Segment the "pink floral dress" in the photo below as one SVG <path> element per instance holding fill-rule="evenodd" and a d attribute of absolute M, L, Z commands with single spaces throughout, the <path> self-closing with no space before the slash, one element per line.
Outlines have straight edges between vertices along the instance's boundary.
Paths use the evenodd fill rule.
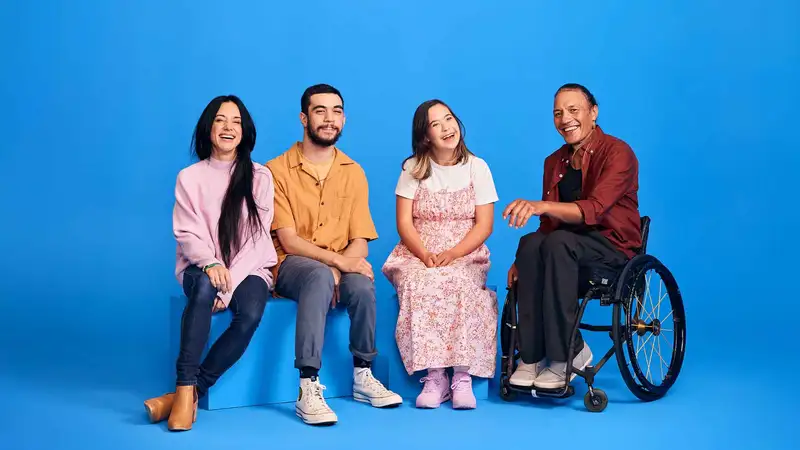
<path fill-rule="evenodd" d="M 444 267 L 428 268 L 401 242 L 394 248 L 381 270 L 396 289 L 399 301 L 399 315 L 396 327 L 396 340 L 406 371 L 410 374 L 423 369 L 468 366 L 470 375 L 489 378 L 495 373 L 498 312 L 496 293 L 486 288 L 485 284 L 490 266 L 490 252 L 485 245 Z M 428 251 L 437 254 L 452 248 L 462 240 L 475 224 L 475 186 L 471 183 L 468 187 L 452 192 L 432 192 L 420 184 L 416 191 L 412 211 L 414 225 Z"/>

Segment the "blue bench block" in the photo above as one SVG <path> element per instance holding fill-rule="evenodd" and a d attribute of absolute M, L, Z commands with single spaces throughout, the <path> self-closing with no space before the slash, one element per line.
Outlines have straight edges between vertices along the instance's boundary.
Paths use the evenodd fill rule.
<path fill-rule="evenodd" d="M 299 372 L 294 366 L 294 347 L 297 303 L 291 299 L 269 298 L 261 322 L 242 358 L 227 371 L 210 390 L 199 406 L 207 410 L 292 402 L 296 400 L 299 391 Z M 320 380 L 327 388 L 325 398 L 347 397 L 352 396 L 353 368 L 352 355 L 349 351 L 349 334 L 350 320 L 345 308 L 341 306 L 328 312 Z M 187 300 L 184 296 L 171 298 L 172 352 L 177 357 L 179 347 L 181 315 Z M 229 310 L 213 315 L 210 337 L 204 352 L 204 357 L 210 347 L 229 326 L 232 316 Z M 376 361 L 374 370 L 375 376 L 385 383 L 387 370 Z"/>
<path fill-rule="evenodd" d="M 409 376 L 404 367 L 394 336 L 395 329 L 399 312 L 399 304 L 398 299 L 395 294 L 390 302 L 378 302 L 378 323 L 383 325 L 384 329 L 380 336 L 379 346 L 383 349 L 382 353 L 381 366 L 388 372 L 386 376 L 388 380 L 387 387 L 406 399 L 415 399 L 421 391 L 422 386 L 420 379 L 426 375 L 425 371 L 417 372 Z M 473 391 L 477 400 L 485 400 L 489 398 L 489 379 L 473 377 Z M 497 292 L 496 286 L 486 286 L 492 290 Z M 499 364 L 495 372 L 499 374 Z"/>

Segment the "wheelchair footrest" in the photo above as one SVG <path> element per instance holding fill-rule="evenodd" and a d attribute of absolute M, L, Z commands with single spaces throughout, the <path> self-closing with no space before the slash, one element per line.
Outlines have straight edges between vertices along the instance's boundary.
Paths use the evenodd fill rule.
<path fill-rule="evenodd" d="M 568 385 L 565 393 L 564 388 L 550 389 L 545 389 L 533 387 L 530 391 L 531 395 L 535 398 L 567 398 L 573 396 L 575 392 L 574 386 Z"/>
<path fill-rule="evenodd" d="M 573 396 L 575 392 L 575 389 L 573 385 L 568 385 L 566 391 L 562 388 L 550 389 L 538 388 L 534 386 L 530 387 L 522 386 L 518 386 L 508 383 L 508 387 L 512 390 L 522 393 L 528 393 L 535 398 L 567 398 Z"/>

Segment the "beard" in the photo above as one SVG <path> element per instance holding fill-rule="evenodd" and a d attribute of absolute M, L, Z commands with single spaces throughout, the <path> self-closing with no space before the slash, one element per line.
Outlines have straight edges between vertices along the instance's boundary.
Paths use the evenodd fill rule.
<path fill-rule="evenodd" d="M 306 127 L 307 133 L 311 141 L 316 145 L 323 147 L 328 147 L 334 145 L 338 141 L 342 134 L 341 130 L 337 131 L 337 132 L 332 138 L 328 139 L 322 138 L 311 126 L 310 121 Z"/>

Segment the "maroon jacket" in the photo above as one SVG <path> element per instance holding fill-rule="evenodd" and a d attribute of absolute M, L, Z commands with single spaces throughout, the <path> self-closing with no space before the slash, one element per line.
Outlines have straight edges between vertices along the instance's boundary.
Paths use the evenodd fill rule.
<path fill-rule="evenodd" d="M 604 133 L 598 125 L 584 146 L 585 150 L 582 159 L 582 181 L 581 200 L 576 202 L 583 213 L 585 224 L 598 230 L 631 259 L 641 246 L 641 221 L 638 209 L 638 161 L 630 146 L 623 141 Z M 571 146 L 566 144 L 545 159 L 543 182 L 543 200 L 559 202 L 558 183 L 566 171 L 571 152 Z M 539 230 L 546 233 L 556 230 L 559 226 L 558 219 L 542 215 Z"/>

